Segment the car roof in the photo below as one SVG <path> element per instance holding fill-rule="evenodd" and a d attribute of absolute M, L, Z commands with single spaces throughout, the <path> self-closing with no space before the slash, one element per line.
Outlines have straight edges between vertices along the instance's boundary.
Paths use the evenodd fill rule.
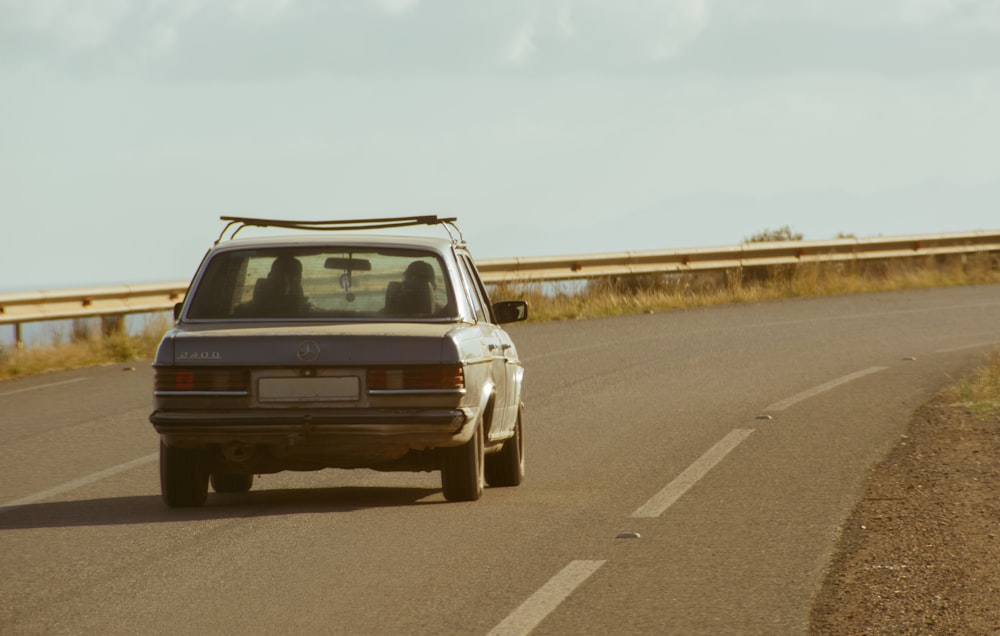
<path fill-rule="evenodd" d="M 415 248 L 444 253 L 449 252 L 452 247 L 463 247 L 454 240 L 439 237 L 411 236 L 384 234 L 363 234 L 325 233 L 321 235 L 313 234 L 263 236 L 232 239 L 218 244 L 212 250 L 212 252 L 272 247 L 317 246 L 385 247 L 396 248 Z"/>

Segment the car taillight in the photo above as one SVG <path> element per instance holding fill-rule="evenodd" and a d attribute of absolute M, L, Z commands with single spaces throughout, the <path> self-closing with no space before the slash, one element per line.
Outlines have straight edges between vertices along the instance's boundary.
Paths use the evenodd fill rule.
<path fill-rule="evenodd" d="M 155 390 L 160 391 L 242 391 L 247 389 L 248 383 L 248 372 L 243 369 L 215 368 L 162 368 L 156 370 L 155 383 Z"/>
<path fill-rule="evenodd" d="M 369 369 L 367 376 L 368 389 L 372 391 L 399 390 L 409 391 L 416 390 L 457 390 L 465 388 L 463 369 L 461 365 L 427 365 L 392 368 Z"/>

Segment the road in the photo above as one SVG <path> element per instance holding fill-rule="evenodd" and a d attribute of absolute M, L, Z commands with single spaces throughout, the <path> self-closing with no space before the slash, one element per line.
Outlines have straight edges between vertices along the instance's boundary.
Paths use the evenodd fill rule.
<path fill-rule="evenodd" d="M 159 498 L 155 435 L 147 421 L 152 374 L 147 362 L 52 374 L 0 383 L 0 632 L 7 634 L 261 634 L 284 633 L 379 634 L 804 634 L 811 605 L 844 519 L 857 499 L 866 471 L 898 441 L 913 410 L 1000 344 L 1000 286 L 986 286 L 772 302 L 579 321 L 517 325 L 511 330 L 526 365 L 527 481 L 517 489 L 489 489 L 478 503 L 445 503 L 436 473 L 318 472 L 260 476 L 250 494 L 210 496 L 204 509 L 168 511 Z"/>

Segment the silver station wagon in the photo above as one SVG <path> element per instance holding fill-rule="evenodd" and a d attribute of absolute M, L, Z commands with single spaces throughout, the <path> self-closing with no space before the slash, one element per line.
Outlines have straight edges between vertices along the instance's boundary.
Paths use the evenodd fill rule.
<path fill-rule="evenodd" d="M 328 468 L 365 468 L 389 471 L 440 471 L 444 498 L 453 501 L 477 500 L 488 486 L 518 486 L 524 475 L 522 383 L 523 367 L 511 338 L 499 325 L 527 319 L 527 304 L 520 300 L 492 303 L 453 218 L 420 217 L 314 222 L 222 217 L 229 224 L 202 261 L 183 303 L 175 308 L 176 325 L 166 333 L 156 354 L 153 424 L 160 437 L 160 474 L 162 497 L 171 508 L 203 505 L 210 485 L 218 493 L 248 492 L 256 475 L 290 470 L 313 471 Z M 418 225 L 442 228 L 439 239 L 356 232 Z M 314 230 L 261 238 L 235 238 L 244 227 Z"/>

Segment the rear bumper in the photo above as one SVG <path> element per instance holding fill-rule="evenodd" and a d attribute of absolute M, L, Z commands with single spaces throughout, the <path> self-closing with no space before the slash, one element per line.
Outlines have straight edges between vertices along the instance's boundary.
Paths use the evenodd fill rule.
<path fill-rule="evenodd" d="M 471 438 L 474 429 L 475 413 L 470 409 L 399 410 L 352 409 L 316 410 L 241 409 L 220 411 L 179 411 L 157 410 L 150 415 L 150 422 L 168 445 L 183 444 L 205 445 L 238 442 L 253 444 L 280 445 L 293 441 L 308 444 L 310 440 L 322 444 L 341 442 L 407 444 L 415 449 L 462 444 Z"/>

